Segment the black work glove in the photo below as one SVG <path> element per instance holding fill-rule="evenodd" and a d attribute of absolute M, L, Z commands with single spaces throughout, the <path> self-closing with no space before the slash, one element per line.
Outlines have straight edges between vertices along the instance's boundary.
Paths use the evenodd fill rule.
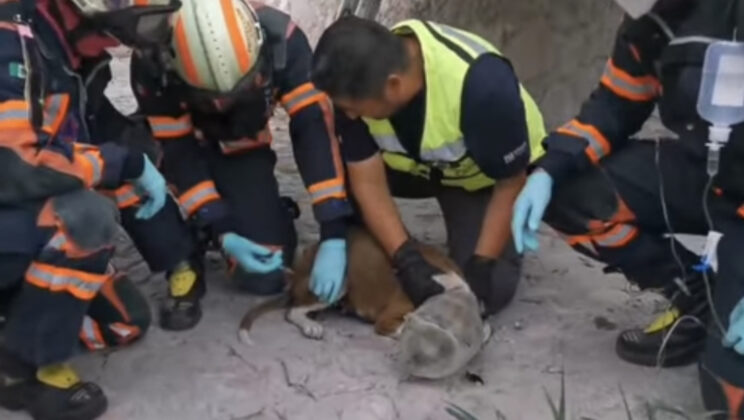
<path fill-rule="evenodd" d="M 490 258 L 474 255 L 469 259 L 464 268 L 464 275 L 467 283 L 481 304 L 486 316 L 492 315 L 494 308 L 490 308 L 489 304 L 493 295 L 491 275 L 492 277 L 493 268 L 496 261 Z"/>
<path fill-rule="evenodd" d="M 404 291 L 411 300 L 415 307 L 417 307 L 424 303 L 428 298 L 444 292 L 444 288 L 431 277 L 435 275 L 443 274 L 443 272 L 430 264 L 425 260 L 416 245 L 416 243 L 413 239 L 409 239 L 393 254 L 393 264 L 397 270 L 398 278 Z"/>

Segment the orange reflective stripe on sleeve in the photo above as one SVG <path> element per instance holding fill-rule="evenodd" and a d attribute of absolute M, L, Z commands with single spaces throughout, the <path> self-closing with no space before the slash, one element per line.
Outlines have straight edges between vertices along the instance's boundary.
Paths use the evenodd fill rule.
<path fill-rule="evenodd" d="M 204 181 L 191 188 L 180 196 L 179 201 L 187 216 L 191 216 L 199 210 L 204 205 L 212 201 L 219 200 L 220 196 L 213 181 Z"/>
<path fill-rule="evenodd" d="M 309 187 L 308 190 L 311 196 L 311 200 L 313 204 L 317 204 L 326 200 L 334 198 L 343 199 L 347 198 L 347 195 L 343 178 L 334 179 L 314 184 Z"/>
<path fill-rule="evenodd" d="M 75 164 L 82 169 L 83 181 L 87 187 L 94 187 L 100 183 L 102 178 L 104 166 L 104 162 L 99 150 L 95 147 L 77 143 L 74 145 L 75 155 Z"/>
<path fill-rule="evenodd" d="M 178 118 L 168 117 L 147 117 L 152 131 L 153 136 L 158 139 L 172 139 L 184 136 L 192 132 L 193 128 L 190 116 L 188 114 Z"/>
<path fill-rule="evenodd" d="M 119 209 L 125 209 L 136 205 L 140 203 L 140 198 L 132 185 L 126 185 L 121 187 L 114 191 L 114 198 L 116 202 Z"/>
<path fill-rule="evenodd" d="M 26 271 L 26 281 L 35 286 L 43 289 L 47 289 L 53 292 L 67 292 L 79 299 L 84 300 L 90 300 L 94 298 L 103 284 L 110 276 L 109 274 L 94 274 L 66 268 L 62 268 L 34 261 Z"/>
<path fill-rule="evenodd" d="M 308 82 L 300 86 L 291 92 L 285 95 L 281 99 L 282 105 L 290 116 L 295 114 L 303 109 L 316 103 L 324 102 L 329 100 L 328 96 L 324 93 L 316 89 L 312 83 Z"/>
<path fill-rule="evenodd" d="M 612 58 L 607 63 L 600 83 L 609 89 L 619 96 L 632 101 L 643 102 L 652 100 L 656 98 L 658 94 L 660 85 L 657 79 L 652 76 L 635 77 L 614 65 Z"/>
<path fill-rule="evenodd" d="M 5 101 L 0 104 L 0 130 L 15 129 L 31 129 L 29 104 L 25 101 L 21 100 L 11 100 L 9 101 Z"/>
<path fill-rule="evenodd" d="M 557 129 L 557 132 L 585 139 L 589 143 L 586 152 L 592 162 L 596 163 L 604 157 L 610 154 L 611 150 L 610 142 L 606 138 L 594 125 L 584 124 L 575 119 Z"/>
<path fill-rule="evenodd" d="M 98 323 L 89 316 L 85 315 L 79 335 L 81 340 L 90 351 L 96 351 L 104 349 L 107 347 Z"/>
<path fill-rule="evenodd" d="M 600 235 L 593 236 L 592 239 L 598 246 L 609 248 L 617 248 L 625 246 L 638 236 L 639 232 L 638 228 L 632 225 L 624 224 L 617 224 L 607 232 Z"/>
<path fill-rule="evenodd" d="M 742 206 L 738 208 L 737 213 L 740 217 L 744 218 L 744 206 Z"/>
<path fill-rule="evenodd" d="M 56 135 L 60 128 L 68 110 L 70 99 L 69 94 L 56 94 L 47 96 L 44 111 L 44 116 L 42 129 L 52 135 Z"/>

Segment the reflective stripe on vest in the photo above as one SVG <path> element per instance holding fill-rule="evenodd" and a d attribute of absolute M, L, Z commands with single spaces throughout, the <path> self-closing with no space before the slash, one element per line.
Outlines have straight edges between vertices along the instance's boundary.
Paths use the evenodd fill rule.
<path fill-rule="evenodd" d="M 385 162 L 391 169 L 429 178 L 430 169 L 426 166 L 438 167 L 442 172 L 442 184 L 474 190 L 493 185 L 494 181 L 486 176 L 469 156 L 460 126 L 462 106 L 461 101 L 466 76 L 471 64 L 478 56 L 489 53 L 501 56 L 500 52 L 480 37 L 452 27 L 435 23 L 413 20 L 400 23 L 393 28 L 394 33 L 402 35 L 415 35 L 421 46 L 427 83 L 426 88 L 426 114 L 422 139 L 419 152 L 421 162 L 412 159 L 398 138 L 390 121 L 364 118 L 371 134 L 382 151 Z M 531 160 L 536 160 L 544 154 L 541 143 L 546 134 L 541 113 L 527 91 L 520 86 L 522 100 L 525 107 L 530 144 Z"/>

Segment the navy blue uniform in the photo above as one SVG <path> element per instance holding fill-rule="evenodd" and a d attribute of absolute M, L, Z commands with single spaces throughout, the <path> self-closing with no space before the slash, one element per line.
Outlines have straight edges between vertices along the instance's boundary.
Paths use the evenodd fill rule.
<path fill-rule="evenodd" d="M 50 16 L 47 1 L 19 3 L 11 1 L 3 4 L 0 9 L 0 91 L 0 273 L 0 294 L 13 296 L 7 315 L 8 321 L 4 331 L 4 346 L 24 360 L 38 366 L 68 360 L 77 345 L 78 338 L 88 339 L 89 348 L 100 348 L 108 343 L 124 343 L 143 335 L 149 321 L 149 311 L 142 300 L 137 311 L 116 302 L 119 317 L 103 319 L 91 316 L 92 305 L 104 298 L 101 290 L 117 290 L 119 283 L 108 265 L 112 250 L 108 237 L 115 224 L 115 211 L 103 197 L 93 192 L 93 188 L 117 188 L 140 175 L 143 169 L 143 155 L 111 143 L 100 142 L 99 146 L 93 146 L 85 115 L 85 95 L 82 80 L 78 74 L 80 63 L 63 37 L 64 32 Z"/>
<path fill-rule="evenodd" d="M 701 258 L 675 242 L 676 256 L 666 235 L 671 227 L 675 233 L 705 234 L 710 228 L 702 203 L 707 201 L 713 227 L 724 235 L 718 247 L 719 270 L 716 277 L 713 308 L 726 328 L 733 308 L 744 296 L 744 265 L 740 256 L 744 241 L 744 164 L 744 125 L 734 126 L 730 142 L 724 149 L 719 176 L 709 182 L 706 172 L 706 146 L 709 125 L 698 116 L 696 108 L 701 71 L 706 51 L 712 39 L 731 40 L 736 34 L 736 10 L 742 3 L 735 0 L 659 1 L 652 14 L 636 20 L 626 19 L 618 32 L 614 49 L 600 82 L 576 118 L 549 135 L 544 142 L 548 153 L 538 164 L 556 180 L 555 195 L 546 215 L 546 222 L 567 236 L 570 244 L 579 251 L 608 264 L 608 270 L 620 272 L 643 288 L 660 288 L 683 313 L 705 316 L 699 309 L 708 307 L 703 282 L 687 283 L 687 292 L 678 286 L 680 279 L 701 279 L 701 275 L 692 270 Z M 711 411 L 731 413 L 716 418 L 741 418 L 744 414 L 744 357 L 722 346 L 719 334 L 709 334 L 701 362 L 701 380 L 706 404 Z M 678 135 L 678 139 L 643 141 L 632 139 L 658 104 L 663 123 Z M 712 321 L 709 331 L 719 331 L 718 325 Z"/>

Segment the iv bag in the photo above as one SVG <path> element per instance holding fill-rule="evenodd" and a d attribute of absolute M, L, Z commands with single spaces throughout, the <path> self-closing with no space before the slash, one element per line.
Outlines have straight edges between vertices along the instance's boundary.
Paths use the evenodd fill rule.
<path fill-rule="evenodd" d="M 744 122 L 744 43 L 721 41 L 712 44 L 708 47 L 703 68 L 702 78 L 697 107 L 699 115 L 713 125 L 719 127 L 729 127 Z"/>

